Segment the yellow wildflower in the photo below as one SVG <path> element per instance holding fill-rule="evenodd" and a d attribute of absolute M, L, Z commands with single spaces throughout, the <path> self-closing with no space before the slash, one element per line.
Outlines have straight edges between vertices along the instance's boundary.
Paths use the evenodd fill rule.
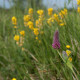
<path fill-rule="evenodd" d="M 14 38 L 14 40 L 19 41 L 20 38 L 19 35 L 15 35 Z"/>
<path fill-rule="evenodd" d="M 53 8 L 49 8 L 48 11 L 48 12 L 52 12 L 53 10 Z"/>
<path fill-rule="evenodd" d="M 67 14 L 67 9 L 64 9 L 65 15 Z"/>
<path fill-rule="evenodd" d="M 34 38 L 37 40 L 38 40 L 38 37 Z"/>
<path fill-rule="evenodd" d="M 67 59 L 71 62 L 72 62 L 72 58 L 70 57 Z"/>
<path fill-rule="evenodd" d="M 69 56 L 71 53 L 71 51 L 70 50 L 66 50 L 67 55 Z"/>
<path fill-rule="evenodd" d="M 48 24 L 51 25 L 51 22 L 54 22 L 54 19 L 53 18 L 49 18 L 47 21 Z"/>
<path fill-rule="evenodd" d="M 55 17 L 53 18 L 58 18 L 58 15 L 56 14 L 52 15 Z"/>
<path fill-rule="evenodd" d="M 80 7 L 77 8 L 78 13 L 80 13 Z"/>
<path fill-rule="evenodd" d="M 63 9 L 65 10 L 60 10 L 62 11 L 58 14 L 62 17 L 60 18 L 64 18 L 65 15 L 67 15 L 67 9 Z"/>
<path fill-rule="evenodd" d="M 50 15 L 50 17 L 53 13 L 53 8 L 49 8 L 48 11 L 48 15 Z"/>
<path fill-rule="evenodd" d="M 39 33 L 38 28 L 34 28 L 34 34 L 37 36 Z"/>
<path fill-rule="evenodd" d="M 41 17 L 44 13 L 44 11 L 42 10 L 38 10 L 37 12 Z"/>
<path fill-rule="evenodd" d="M 14 80 L 16 80 L 16 78 L 11 79 Z"/>
<path fill-rule="evenodd" d="M 77 4 L 80 5 L 80 0 L 77 0 Z"/>
<path fill-rule="evenodd" d="M 24 15 L 24 21 L 27 22 L 30 20 L 30 16 L 28 15 Z"/>
<path fill-rule="evenodd" d="M 42 20 L 43 19 L 39 18 L 39 22 L 42 22 Z"/>
<path fill-rule="evenodd" d="M 59 19 L 57 14 L 54 14 L 53 16 L 55 20 L 59 23 Z"/>
<path fill-rule="evenodd" d="M 28 13 L 31 14 L 33 14 L 33 9 L 31 8 L 30 7 Z"/>
<path fill-rule="evenodd" d="M 33 26 L 33 22 L 31 21 L 29 21 L 28 24 L 29 28 L 31 29 L 35 28 Z"/>
<path fill-rule="evenodd" d="M 70 48 L 70 45 L 66 45 L 66 48 Z"/>
<path fill-rule="evenodd" d="M 65 14 L 65 13 L 62 9 L 61 12 L 64 16 Z"/>
<path fill-rule="evenodd" d="M 33 23 L 34 22 L 30 21 L 29 20 L 28 25 L 33 25 Z"/>
<path fill-rule="evenodd" d="M 18 26 L 14 26 L 15 30 L 17 27 Z"/>
<path fill-rule="evenodd" d="M 20 33 L 23 37 L 25 35 L 25 31 L 20 31 Z"/>
<path fill-rule="evenodd" d="M 13 16 L 12 18 L 12 22 L 15 26 L 17 24 L 17 20 L 15 16 Z"/>
<path fill-rule="evenodd" d="M 47 22 L 50 26 L 51 24 L 52 19 L 50 17 L 47 21 Z"/>
<path fill-rule="evenodd" d="M 66 25 L 63 23 L 58 24 L 61 26 L 62 26 Z"/>
<path fill-rule="evenodd" d="M 60 12 L 59 14 L 61 18 L 64 18 L 63 14 Z"/>
<path fill-rule="evenodd" d="M 61 13 L 64 15 L 68 14 L 67 13 L 67 9 L 63 9 L 65 10 L 61 10 Z"/>
<path fill-rule="evenodd" d="M 39 20 L 36 20 L 36 26 L 39 26 Z"/>

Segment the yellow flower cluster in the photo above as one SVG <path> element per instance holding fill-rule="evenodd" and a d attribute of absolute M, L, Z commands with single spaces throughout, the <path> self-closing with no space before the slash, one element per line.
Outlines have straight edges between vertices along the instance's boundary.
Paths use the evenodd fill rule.
<path fill-rule="evenodd" d="M 19 32 L 21 33 L 20 34 L 23 36 L 25 35 L 25 31 L 23 30 Z"/>
<path fill-rule="evenodd" d="M 18 42 L 20 38 L 19 35 L 15 35 L 14 38 L 14 40 Z"/>
<path fill-rule="evenodd" d="M 48 11 L 48 15 L 51 16 L 52 16 L 53 12 L 53 8 L 49 8 Z"/>
<path fill-rule="evenodd" d="M 58 22 L 59 24 L 59 18 L 57 14 L 55 13 L 53 16 L 54 20 Z"/>
<path fill-rule="evenodd" d="M 58 20 L 58 24 L 61 26 L 64 26 L 66 24 L 64 19 L 63 19 L 67 14 L 68 10 L 67 12 L 67 9 L 63 9 L 65 10 L 61 10 L 59 14 L 59 15 L 61 19 L 62 20 Z"/>
<path fill-rule="evenodd" d="M 28 22 L 30 19 L 30 15 L 24 15 L 24 22 Z"/>
<path fill-rule="evenodd" d="M 28 13 L 28 15 L 24 15 L 24 25 L 27 26 L 28 26 L 28 22 L 31 21 L 33 21 L 33 9 L 31 8 L 29 8 Z"/>
<path fill-rule="evenodd" d="M 63 19 L 66 14 L 67 16 L 67 9 L 63 9 L 65 10 L 61 10 L 61 12 L 59 14 L 62 19 Z"/>
<path fill-rule="evenodd" d="M 30 27 L 28 28 L 31 29 L 36 37 L 35 38 L 37 41 L 38 39 L 39 31 L 40 31 L 42 24 L 44 15 L 44 11 L 42 10 L 38 10 L 37 12 L 39 16 L 35 23 L 36 26 L 34 26 L 34 20 L 32 19 L 33 17 L 33 9 L 31 8 L 29 8 L 28 13 L 29 14 L 24 16 L 24 20 L 25 26 L 26 26 Z M 21 35 L 25 35 L 24 34 L 23 30 L 22 32 L 20 32 Z"/>
<path fill-rule="evenodd" d="M 35 23 L 36 24 L 36 28 L 34 28 L 34 35 L 36 35 L 36 40 L 38 40 L 38 36 L 40 31 L 41 31 L 41 34 L 45 33 L 42 31 L 41 30 L 43 28 L 42 25 L 43 27 L 44 15 L 44 10 L 38 10 L 37 13 L 39 15 L 38 18 Z M 39 40 L 39 43 L 41 43 L 41 40 Z"/>
<path fill-rule="evenodd" d="M 80 13 L 80 0 L 77 0 L 78 8 L 77 7 L 77 12 Z"/>
<path fill-rule="evenodd" d="M 35 23 L 36 25 L 37 28 L 38 26 L 39 30 L 42 26 L 43 18 L 40 17 L 38 20 L 37 19 Z"/>
<path fill-rule="evenodd" d="M 15 25 L 17 25 L 17 20 L 15 16 L 13 16 L 12 19 L 12 23 Z"/>
<path fill-rule="evenodd" d="M 31 8 L 30 7 L 28 13 L 31 14 L 33 14 L 33 9 Z"/>
<path fill-rule="evenodd" d="M 49 25 L 50 27 L 51 25 L 51 23 L 54 22 L 54 19 L 50 17 L 47 21 L 47 22 Z"/>
<path fill-rule="evenodd" d="M 39 30 L 38 28 L 34 28 L 33 30 L 34 34 L 36 37 L 35 39 L 38 40 Z"/>
<path fill-rule="evenodd" d="M 24 42 L 23 40 L 25 39 L 23 38 L 25 34 L 25 31 L 24 30 L 20 31 L 20 35 L 17 35 L 15 34 L 14 39 L 16 41 L 16 44 L 18 44 L 19 46 L 22 46 Z M 16 17 L 14 17 L 14 16 L 12 17 L 12 22 L 14 24 L 14 28 L 17 28 L 17 20 Z M 17 30 L 17 33 L 19 30 Z M 20 36 L 21 35 L 21 36 Z"/>
<path fill-rule="evenodd" d="M 31 21 L 28 22 L 29 29 L 33 30 L 34 26 L 33 28 L 33 22 Z"/>
<path fill-rule="evenodd" d="M 71 52 L 71 51 L 67 49 L 70 49 L 70 45 L 66 45 L 67 51 L 66 49 L 67 56 L 70 56 Z M 67 59 L 71 62 L 72 62 L 72 58 L 70 57 Z"/>
<path fill-rule="evenodd" d="M 70 57 L 67 59 L 71 62 L 72 62 L 72 58 Z"/>
<path fill-rule="evenodd" d="M 16 78 L 12 78 L 14 79 L 10 79 L 12 80 L 16 80 Z"/>
<path fill-rule="evenodd" d="M 48 14 L 49 16 L 48 17 L 50 18 L 46 19 L 44 19 L 44 10 L 38 10 L 37 13 L 39 15 L 37 20 L 34 21 L 33 18 L 33 9 L 31 8 L 29 8 L 28 13 L 26 16 L 25 14 L 23 18 L 24 20 L 24 25 L 29 27 L 29 29 L 31 29 L 36 37 L 36 40 L 38 40 L 39 36 L 39 32 L 40 34 L 44 34 L 44 33 L 43 29 L 42 31 L 43 27 L 43 22 L 45 22 L 47 20 L 47 22 L 50 26 L 53 22 L 54 24 L 54 21 L 58 23 L 59 26 L 64 26 L 65 24 L 63 20 L 59 15 L 55 13 L 53 15 L 53 8 L 49 8 L 48 10 Z M 25 31 L 21 30 L 23 31 L 18 32 L 20 33 L 20 35 L 16 35 L 14 36 L 14 40 L 20 44 L 24 43 L 23 39 L 24 41 Z M 12 19 L 12 23 L 14 24 L 14 28 L 17 28 L 17 20 L 15 16 L 13 16 Z M 67 13 L 67 9 L 65 9 L 60 12 L 62 15 L 66 15 Z"/>
<path fill-rule="evenodd" d="M 57 22 L 59 26 L 64 26 L 65 25 L 65 21 L 63 21 L 64 16 L 67 15 L 67 9 L 61 10 L 61 13 L 60 11 L 59 15 L 55 13 L 53 15 L 52 12 L 53 12 L 53 8 L 49 8 L 48 11 L 48 15 L 50 15 L 50 17 L 47 21 L 47 22 L 51 27 L 52 22 L 53 24 L 55 20 Z"/>
<path fill-rule="evenodd" d="M 53 22 L 54 22 L 54 18 L 52 17 L 53 13 L 53 8 L 48 8 L 48 15 L 50 16 L 48 20 L 47 18 L 47 23 L 48 23 L 50 27 Z"/>
<path fill-rule="evenodd" d="M 39 17 L 36 21 L 35 23 L 37 28 L 38 26 L 39 30 L 42 26 L 44 17 L 44 11 L 42 10 L 38 10 L 37 12 L 39 16 Z"/>
<path fill-rule="evenodd" d="M 28 13 L 30 17 L 31 21 L 33 21 L 33 9 L 31 8 L 29 8 Z"/>
<path fill-rule="evenodd" d="M 39 20 L 36 20 L 35 25 L 36 23 L 36 27 L 39 27 L 40 25 Z"/>
<path fill-rule="evenodd" d="M 20 31 L 20 35 L 22 36 L 16 35 L 14 37 L 15 42 L 16 40 L 16 44 L 18 44 L 20 46 L 22 46 L 24 42 L 24 39 L 25 31 L 21 30 L 23 31 Z"/>
<path fill-rule="evenodd" d="M 38 36 L 39 32 L 38 28 L 34 28 L 34 33 L 37 37 Z"/>
<path fill-rule="evenodd" d="M 45 15 L 44 14 L 44 11 L 42 10 L 38 10 L 37 13 L 41 16 Z"/>
<path fill-rule="evenodd" d="M 18 26 L 14 26 L 15 30 L 17 27 Z"/>
<path fill-rule="evenodd" d="M 14 26 L 14 28 L 17 28 L 17 20 L 15 16 L 13 16 L 12 19 L 12 23 Z"/>
<path fill-rule="evenodd" d="M 54 20 L 61 26 L 64 26 L 66 24 L 62 21 L 63 20 L 58 18 L 60 17 L 56 14 L 53 15 Z"/>
<path fill-rule="evenodd" d="M 24 24 L 26 27 L 29 20 L 30 20 L 30 16 L 28 15 L 24 15 Z"/>
<path fill-rule="evenodd" d="M 71 53 L 71 51 L 70 50 L 66 50 L 67 55 L 68 57 Z"/>
<path fill-rule="evenodd" d="M 63 22 L 58 25 L 63 26 L 66 24 Z"/>
<path fill-rule="evenodd" d="M 77 4 L 80 5 L 80 0 L 77 0 Z"/>
<path fill-rule="evenodd" d="M 66 50 L 67 55 L 69 56 L 71 53 L 71 51 L 70 50 Z M 69 49 L 70 47 L 70 45 L 66 45 L 66 48 Z"/>
<path fill-rule="evenodd" d="M 80 13 L 80 7 L 77 8 L 78 13 Z"/>

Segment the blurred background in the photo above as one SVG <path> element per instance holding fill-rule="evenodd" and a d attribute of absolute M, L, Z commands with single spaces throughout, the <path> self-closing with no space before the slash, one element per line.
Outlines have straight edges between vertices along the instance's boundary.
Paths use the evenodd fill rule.
<path fill-rule="evenodd" d="M 14 7 L 19 8 L 23 10 L 26 8 L 31 7 L 36 9 L 39 8 L 39 9 L 42 8 L 40 9 L 46 8 L 50 8 L 51 7 L 55 9 L 59 9 L 60 7 L 60 9 L 66 7 L 69 9 L 75 8 L 76 9 L 77 8 L 77 4 L 76 0 L 0 0 L 0 9 L 5 8 L 6 9 L 10 9 Z"/>

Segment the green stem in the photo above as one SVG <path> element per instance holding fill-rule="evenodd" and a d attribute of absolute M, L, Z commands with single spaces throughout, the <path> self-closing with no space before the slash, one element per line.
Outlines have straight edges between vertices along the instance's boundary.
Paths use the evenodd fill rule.
<path fill-rule="evenodd" d="M 75 72 L 74 71 L 73 69 L 72 71 L 76 79 L 77 80 L 79 80 Z"/>

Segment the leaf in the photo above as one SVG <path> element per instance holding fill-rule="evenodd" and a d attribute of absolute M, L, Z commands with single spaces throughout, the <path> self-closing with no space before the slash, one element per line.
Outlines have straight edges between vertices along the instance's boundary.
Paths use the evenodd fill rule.
<path fill-rule="evenodd" d="M 57 51 L 59 55 L 63 61 L 64 62 L 66 63 L 65 60 L 62 55 L 59 51 Z"/>
<path fill-rule="evenodd" d="M 66 63 L 69 68 L 73 71 L 72 63 L 70 61 L 66 61 L 68 62 Z"/>

